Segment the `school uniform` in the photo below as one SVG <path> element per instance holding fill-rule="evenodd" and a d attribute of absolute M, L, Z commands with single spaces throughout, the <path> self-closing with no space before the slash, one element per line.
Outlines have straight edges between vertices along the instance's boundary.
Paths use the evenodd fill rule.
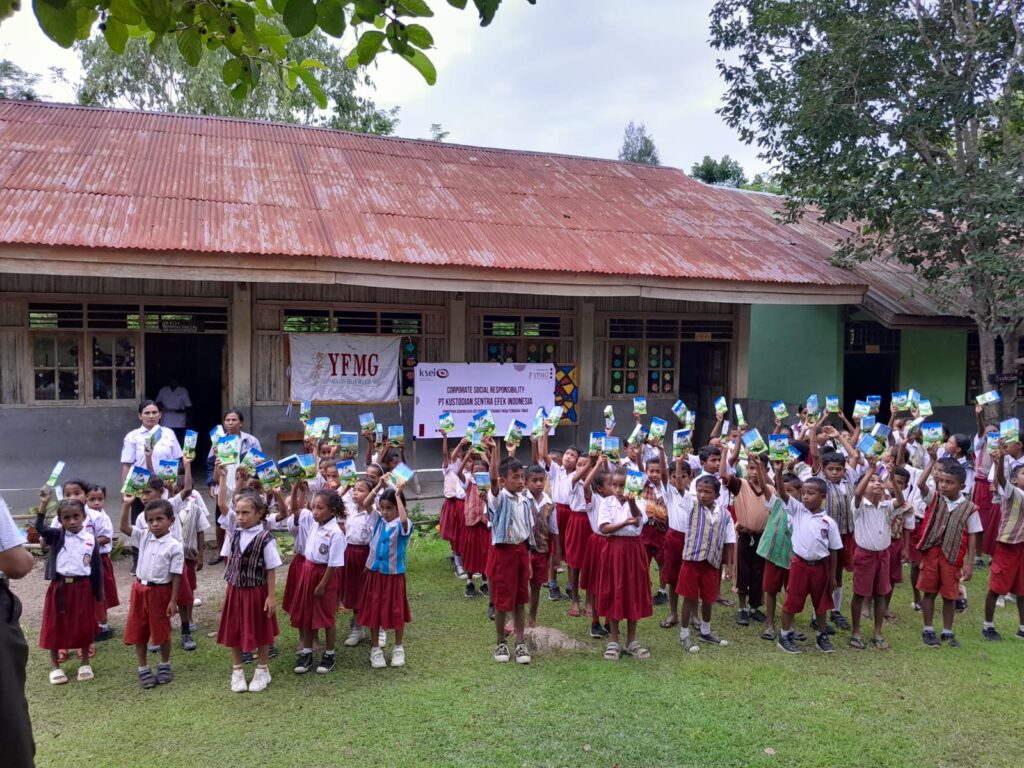
<path fill-rule="evenodd" d="M 971 499 L 977 508 L 984 529 L 980 547 L 980 554 L 993 555 L 1000 522 L 1000 505 L 993 502 L 993 485 L 988 478 L 989 473 L 992 468 L 992 458 L 987 449 L 987 439 L 985 435 L 976 435 L 973 441 L 975 480 Z"/>
<path fill-rule="evenodd" d="M 890 550 L 892 539 L 892 520 L 902 517 L 902 512 L 896 509 L 895 501 L 883 497 L 876 504 L 863 495 L 859 500 L 855 498 L 853 507 L 854 533 L 856 546 L 854 555 L 853 584 L 854 594 L 862 597 L 887 596 L 892 590 L 890 578 Z"/>
<path fill-rule="evenodd" d="M 1017 595 L 1019 599 L 1024 599 L 1024 493 L 1010 482 L 1008 477 L 1000 492 L 1002 499 L 989 581 L 989 590 L 999 595 L 1010 594 Z"/>
<path fill-rule="evenodd" d="M 173 496 L 170 501 L 180 528 L 184 555 L 184 563 L 183 582 L 187 582 L 188 588 L 193 596 L 197 586 L 196 562 L 201 555 L 198 546 L 198 536 L 211 528 L 206 505 L 200 494 L 194 490 L 183 500 L 180 493 Z"/>
<path fill-rule="evenodd" d="M 564 537 L 565 545 L 564 554 L 567 565 L 574 569 L 581 569 L 584 563 L 591 532 L 591 527 L 587 512 L 594 501 L 587 502 L 583 481 L 579 481 L 572 488 L 569 499 L 569 505 L 570 513 L 566 522 Z"/>
<path fill-rule="evenodd" d="M 540 586 L 547 584 L 548 567 L 551 554 L 550 543 L 550 523 L 554 506 L 548 494 L 543 492 L 539 500 L 535 498 L 528 492 L 524 492 L 524 497 L 529 502 L 532 519 L 532 537 L 534 544 L 534 548 L 530 553 L 530 584 Z"/>
<path fill-rule="evenodd" d="M 136 578 L 131 589 L 129 613 L 124 635 L 125 645 L 134 645 L 148 642 L 160 646 L 170 639 L 171 627 L 167 610 L 173 591 L 172 584 L 174 575 L 181 576 L 184 568 L 184 552 L 182 544 L 169 532 L 158 538 L 147 529 L 139 540 L 139 557 L 136 569 Z"/>
<path fill-rule="evenodd" d="M 307 529 L 296 523 L 294 514 L 289 514 L 284 521 L 289 534 L 293 536 L 293 555 L 285 576 L 285 586 L 281 602 L 281 608 L 289 616 L 294 612 L 296 593 L 300 576 L 305 566 L 305 553 Z M 223 525 L 230 535 L 234 528 L 232 511 L 232 519 L 229 525 Z"/>
<path fill-rule="evenodd" d="M 560 464 L 552 462 L 548 469 L 550 493 L 555 508 L 556 522 L 555 529 L 559 538 L 559 550 L 564 554 L 566 550 L 566 543 L 565 538 L 571 511 L 569 504 L 572 487 L 571 477 Z"/>
<path fill-rule="evenodd" d="M 903 560 L 905 539 L 913 534 L 916 528 L 916 518 L 912 506 L 906 503 L 905 496 L 905 504 L 898 514 L 893 517 L 890 522 L 889 575 L 890 583 L 893 587 L 903 581 Z"/>
<path fill-rule="evenodd" d="M 120 605 L 115 575 L 110 556 L 113 546 L 114 534 L 112 522 L 105 510 L 86 510 L 92 513 L 93 519 L 93 533 L 96 538 L 104 537 L 108 539 L 107 543 L 98 545 L 101 559 L 101 565 L 103 573 L 103 592 L 104 596 L 102 604 L 106 610 Z"/>
<path fill-rule="evenodd" d="M 41 512 L 36 518 L 35 525 L 40 537 L 49 548 L 44 577 L 50 582 L 44 600 L 42 625 L 38 646 L 50 650 L 73 648 L 86 648 L 93 640 L 96 631 L 95 602 L 103 599 L 102 567 L 99 551 L 92 531 L 82 528 L 78 533 L 70 533 L 61 528 L 46 528 Z"/>
<path fill-rule="evenodd" d="M 412 521 L 407 521 L 403 526 L 399 517 L 387 522 L 375 508 L 370 517 L 372 531 L 362 593 L 358 612 L 360 625 L 395 630 L 400 630 L 412 620 L 406 592 L 406 548 L 413 531 Z"/>
<path fill-rule="evenodd" d="M 169 528 L 168 535 L 183 545 L 184 550 L 185 533 L 183 529 L 183 522 L 178 513 L 181 510 L 185 509 L 188 502 L 180 500 L 180 494 L 166 498 L 176 512 Z M 183 568 L 181 582 L 179 586 L 177 605 L 182 608 L 191 607 L 194 601 L 194 590 L 195 578 L 191 582 L 187 575 L 187 565 Z M 140 514 L 133 524 L 133 531 L 131 537 L 131 545 L 135 548 L 139 548 L 139 542 L 150 532 L 144 514 Z M 205 503 L 199 495 L 193 491 L 200 505 L 205 508 Z"/>
<path fill-rule="evenodd" d="M 646 519 L 643 500 L 635 501 L 640 515 L 639 525 L 629 525 L 604 535 L 607 545 L 600 562 L 599 588 L 595 593 L 595 615 L 618 621 L 637 621 L 653 615 L 648 559 L 640 538 Z M 599 499 L 597 519 L 599 529 L 606 524 L 614 525 L 634 516 L 629 501 L 620 501 L 616 496 L 612 495 Z"/>
<path fill-rule="evenodd" d="M 924 593 L 940 593 L 945 600 L 955 600 L 959 598 L 959 584 L 961 568 L 967 548 L 967 536 L 981 532 L 981 520 L 973 503 L 962 494 L 956 499 L 951 500 L 931 489 L 923 499 L 927 507 L 917 548 L 921 553 L 922 558 L 917 588 Z"/>
<path fill-rule="evenodd" d="M 325 628 L 334 626 L 346 556 L 346 537 L 335 516 L 323 523 L 318 523 L 309 509 L 303 509 L 299 516 L 299 526 L 305 529 L 304 563 L 299 573 L 290 615 L 290 623 L 295 628 L 304 630 Z M 319 597 L 315 597 L 315 591 L 329 568 L 335 569 L 327 581 L 323 594 Z"/>
<path fill-rule="evenodd" d="M 905 501 L 913 516 L 913 524 L 905 527 L 909 531 L 908 542 L 908 559 L 911 564 L 919 565 L 923 559 L 918 546 L 920 538 L 924 531 L 922 524 L 926 511 L 926 506 L 922 499 L 918 485 L 923 470 L 909 466 L 904 467 L 910 475 L 910 481 L 904 491 Z M 929 477 L 928 484 L 930 488 L 934 488 L 934 480 Z"/>
<path fill-rule="evenodd" d="M 530 558 L 528 549 L 533 545 L 532 538 L 533 523 L 532 504 L 520 494 L 512 494 L 506 489 L 501 489 L 498 494 L 488 493 L 488 509 L 491 527 L 491 547 L 488 558 L 487 570 L 490 586 L 490 595 L 495 611 L 510 612 L 518 605 L 529 603 Z"/>
<path fill-rule="evenodd" d="M 350 499 L 350 494 L 346 494 L 346 505 L 345 534 L 347 543 L 344 570 L 344 577 L 341 602 L 344 607 L 354 611 L 358 610 L 370 550 L 369 546 L 373 531 L 370 521 L 370 513 L 356 506 Z"/>
<path fill-rule="evenodd" d="M 731 504 L 732 500 L 731 494 L 726 484 L 722 483 L 720 475 L 715 473 L 710 473 L 702 469 L 696 477 L 691 481 L 689 492 L 696 500 L 696 494 L 697 480 L 708 475 L 720 481 L 720 489 L 717 504 L 723 510 L 727 511 Z"/>
<path fill-rule="evenodd" d="M 469 479 L 466 485 L 466 494 L 464 506 L 465 518 L 458 550 L 462 558 L 464 570 L 468 577 L 478 573 L 487 576 L 486 568 L 490 545 L 490 533 L 485 515 L 486 507 L 479 488 L 473 480 Z"/>
<path fill-rule="evenodd" d="M 586 511 L 590 532 L 585 551 L 583 562 L 579 572 L 578 583 L 579 589 L 589 592 L 596 592 L 600 588 L 602 559 L 607 551 L 608 537 L 600 532 L 598 516 L 603 497 L 598 496 L 593 498 Z"/>
<path fill-rule="evenodd" d="M 265 606 L 268 595 L 267 573 L 281 566 L 282 561 L 272 534 L 266 527 L 258 525 L 248 528 L 237 528 L 225 538 L 220 555 L 228 559 L 224 576 L 227 586 L 217 637 L 218 644 L 233 648 L 241 648 L 244 653 L 272 643 L 279 632 L 276 612 L 268 615 Z"/>
<path fill-rule="evenodd" d="M 661 575 L 665 583 L 673 586 L 677 583 L 682 563 L 682 553 L 685 540 L 686 527 L 691 513 L 696 503 L 694 497 L 687 491 L 680 493 L 673 485 L 666 485 L 666 492 L 668 524 L 661 555 L 662 570 Z"/>
<path fill-rule="evenodd" d="M 834 607 L 829 586 L 829 574 L 830 552 L 842 550 L 843 544 L 837 523 L 821 509 L 813 513 L 794 498 L 790 497 L 787 508 L 793 553 L 790 565 L 786 595 L 783 607 L 784 612 L 795 615 L 803 611 L 807 598 L 811 598 L 813 610 L 819 617 Z"/>
<path fill-rule="evenodd" d="M 667 527 L 667 505 L 664 485 L 656 485 L 648 480 L 645 484 L 643 495 L 647 516 L 647 520 L 641 532 L 641 541 L 648 557 L 648 564 L 652 560 L 658 564 L 659 569 L 662 568 L 662 553 Z"/>
<path fill-rule="evenodd" d="M 698 504 L 694 505 L 686 521 L 685 539 L 681 556 L 682 562 L 676 585 L 676 592 L 686 599 L 703 601 L 710 604 L 716 602 L 720 592 L 723 546 L 736 543 L 736 533 L 732 517 L 716 503 L 709 509 Z"/>
<path fill-rule="evenodd" d="M 732 485 L 734 493 L 735 524 L 746 528 L 746 533 L 736 533 L 736 583 L 738 595 L 747 596 L 750 609 L 759 608 L 763 602 L 763 578 L 765 566 L 764 558 L 756 552 L 768 518 L 768 508 L 765 503 L 765 497 L 755 492 L 748 480 L 738 478 Z"/>
<path fill-rule="evenodd" d="M 776 595 L 787 587 L 790 566 L 793 556 L 792 537 L 787 506 L 781 500 L 777 494 L 764 501 L 768 514 L 764 529 L 758 543 L 757 553 L 764 561 L 764 569 L 762 579 L 762 594 L 771 594 Z"/>
<path fill-rule="evenodd" d="M 835 522 L 839 530 L 842 542 L 842 548 L 837 557 L 835 576 L 837 586 L 842 586 L 843 571 L 852 571 L 855 546 L 853 516 L 852 512 L 854 495 L 853 490 L 856 486 L 857 479 L 855 473 L 846 466 L 844 478 L 837 483 L 827 480 L 824 471 L 817 476 L 826 483 L 826 496 L 823 505 L 825 513 Z"/>
<path fill-rule="evenodd" d="M 440 535 L 442 539 L 450 543 L 456 553 L 461 534 L 461 529 L 464 524 L 464 513 L 466 490 L 459 472 L 454 471 L 452 467 L 448 466 L 443 469 L 444 495 L 445 499 L 440 512 Z"/>

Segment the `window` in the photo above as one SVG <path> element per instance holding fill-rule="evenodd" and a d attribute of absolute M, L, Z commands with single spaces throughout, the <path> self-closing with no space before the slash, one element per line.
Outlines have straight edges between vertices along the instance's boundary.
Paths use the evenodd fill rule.
<path fill-rule="evenodd" d="M 559 356 L 559 346 L 562 335 L 562 318 L 558 316 L 515 316 L 483 314 L 480 333 L 484 346 L 484 361 L 504 363 L 555 363 Z"/>
<path fill-rule="evenodd" d="M 980 346 L 977 331 L 970 331 L 967 337 L 967 397 L 969 403 L 973 403 L 973 399 L 978 395 L 993 388 L 997 385 L 983 376 L 980 359 Z M 998 337 L 995 341 L 996 365 L 998 370 L 1002 370 L 1004 347 L 1002 340 Z M 1018 398 L 1024 398 L 1024 366 L 1018 368 L 1017 393 Z M 1020 337 L 1016 357 L 1024 359 L 1024 337 Z"/>
<path fill-rule="evenodd" d="M 136 349 L 134 337 L 109 335 L 92 335 L 92 368 L 93 398 L 99 400 L 130 400 L 135 398 L 136 386 Z"/>
<path fill-rule="evenodd" d="M 80 396 L 80 351 L 79 347 L 81 339 L 80 335 L 47 334 L 35 335 L 33 342 L 34 374 L 34 391 L 36 401 L 78 401 Z"/>

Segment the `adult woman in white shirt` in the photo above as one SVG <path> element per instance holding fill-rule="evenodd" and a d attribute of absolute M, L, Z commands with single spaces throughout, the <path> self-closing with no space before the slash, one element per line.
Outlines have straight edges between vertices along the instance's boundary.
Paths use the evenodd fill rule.
<path fill-rule="evenodd" d="M 121 478 L 123 483 L 133 465 L 147 467 L 146 450 L 150 437 L 159 425 L 161 414 L 159 407 L 153 400 L 143 400 L 139 407 L 139 417 L 141 426 L 127 433 L 123 441 L 121 456 L 122 469 Z M 181 459 L 183 453 L 180 445 L 173 431 L 168 428 L 161 428 L 151 453 L 151 464 L 155 471 L 161 460 L 172 460 Z M 132 524 L 142 510 L 143 506 L 140 500 L 136 499 L 132 506 L 131 518 Z"/>
<path fill-rule="evenodd" d="M 239 456 L 240 462 L 250 450 L 263 451 L 259 440 L 251 434 L 243 431 L 244 421 L 244 415 L 239 409 L 231 409 L 224 415 L 221 425 L 226 436 L 238 435 L 240 439 Z M 211 497 L 217 499 L 217 485 L 214 478 L 215 457 L 216 447 L 215 442 L 210 449 L 207 460 L 207 480 Z M 224 529 L 219 524 L 215 524 L 217 548 L 216 553 L 209 561 L 209 565 L 216 565 L 220 560 L 219 552 L 223 544 L 225 534 Z M 233 472 L 228 475 L 233 481 L 234 476 Z M 232 484 L 230 482 L 228 486 L 230 492 Z"/>

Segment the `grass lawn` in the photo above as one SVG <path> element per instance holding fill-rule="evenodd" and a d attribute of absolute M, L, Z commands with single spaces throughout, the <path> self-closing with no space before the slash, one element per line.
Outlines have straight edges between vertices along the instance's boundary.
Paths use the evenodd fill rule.
<path fill-rule="evenodd" d="M 957 618 L 963 648 L 930 650 L 920 645 L 920 617 L 911 610 L 908 586 L 898 586 L 894 604 L 901 620 L 887 631 L 893 651 L 852 651 L 840 633 L 835 654 L 788 656 L 757 637 L 758 627 L 738 628 L 729 609 L 716 607 L 716 631 L 732 642 L 728 648 L 705 648 L 695 656 L 681 653 L 677 631 L 658 628 L 655 618 L 641 623 L 641 637 L 654 654 L 650 660 L 603 661 L 601 643 L 587 639 L 594 651 L 535 657 L 528 667 L 492 662 L 493 628 L 485 621 L 486 601 L 464 599 L 446 559 L 447 545 L 433 538 L 414 539 L 409 556 L 409 595 L 414 619 L 406 634 L 407 668 L 370 670 L 367 646 L 340 650 L 338 668 L 328 676 L 296 675 L 290 669 L 297 637 L 283 616 L 271 687 L 263 694 L 231 694 L 229 653 L 205 635 L 216 628 L 210 618 L 200 624 L 198 652 L 173 651 L 175 682 L 147 692 L 136 687 L 134 653 L 117 639 L 101 645 L 94 663 L 97 680 L 84 685 L 74 681 L 75 663 L 65 666 L 73 682 L 59 688 L 48 685 L 45 652 L 35 648 L 30 656 L 28 693 L 41 767 L 170 766 L 421 766 L 947 766 L 1022 766 L 1024 750 L 1017 724 L 1024 709 L 1024 641 L 1014 639 L 1017 612 L 1011 605 L 997 612 L 997 626 L 1007 639 L 998 644 L 982 642 L 979 632 L 987 569 L 970 586 L 970 610 Z M 568 618 L 565 603 L 541 601 L 541 622 L 584 639 L 588 620 Z M 220 578 L 219 571 L 201 573 L 200 579 Z M 37 630 L 26 631 L 34 645 Z"/>

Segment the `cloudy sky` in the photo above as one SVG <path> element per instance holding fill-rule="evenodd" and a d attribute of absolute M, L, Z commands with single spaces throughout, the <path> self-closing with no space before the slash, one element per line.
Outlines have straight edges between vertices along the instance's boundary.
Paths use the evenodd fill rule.
<path fill-rule="evenodd" d="M 712 0 L 647 0 L 630 4 L 608 0 L 540 0 L 532 7 L 524 0 L 505 0 L 492 26 L 480 29 L 474 12 L 453 10 L 442 0 L 433 0 L 437 16 L 427 22 L 438 48 L 430 54 L 439 71 L 438 83 L 430 88 L 412 68 L 395 57 L 384 56 L 371 74 L 378 86 L 374 97 L 381 106 L 401 106 L 400 136 L 428 138 L 431 123 L 441 123 L 449 133 L 448 142 L 612 158 L 617 156 L 626 122 L 643 122 L 654 138 L 664 164 L 686 169 L 706 154 L 739 158 L 749 177 L 765 168 L 753 149 L 742 144 L 714 113 L 724 87 L 715 69 L 716 52 L 708 46 L 707 16 Z M 73 84 L 79 73 L 77 57 L 43 37 L 25 1 L 25 10 L 0 24 L 0 58 L 9 58 L 25 69 L 45 75 L 52 66 L 62 67 Z M 74 101 L 72 85 L 49 82 L 39 89 L 52 101 Z"/>

